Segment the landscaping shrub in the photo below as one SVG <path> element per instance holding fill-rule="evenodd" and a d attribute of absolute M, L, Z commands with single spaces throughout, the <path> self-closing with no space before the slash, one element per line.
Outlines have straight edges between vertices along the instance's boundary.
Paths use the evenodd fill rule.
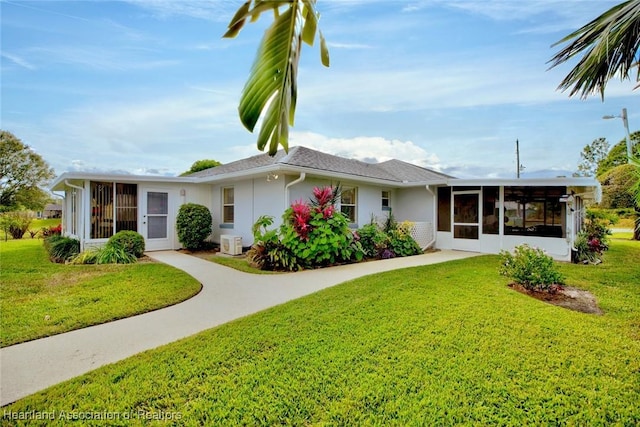
<path fill-rule="evenodd" d="M 107 245 L 119 247 L 123 248 L 128 253 L 139 259 L 143 255 L 145 248 L 145 243 L 142 235 L 134 231 L 127 231 L 123 230 L 118 232 L 109 239 Z"/>
<path fill-rule="evenodd" d="M 608 226 L 615 222 L 616 216 L 605 210 L 588 210 L 583 230 L 579 232 L 574 243 L 574 252 L 572 256 L 572 261 L 576 263 L 589 263 L 596 264 L 602 262 L 602 255 L 609 247 L 609 238 L 611 231 Z"/>
<path fill-rule="evenodd" d="M 528 290 L 538 290 L 547 291 L 551 289 L 553 285 L 562 285 L 564 282 L 564 278 L 557 269 L 552 258 L 544 253 L 542 249 L 538 248 L 534 248 L 526 244 L 523 244 L 516 247 L 513 254 L 507 251 L 500 251 L 501 263 L 499 273 L 510 278 Z"/>
<path fill-rule="evenodd" d="M 356 233 L 359 239 L 366 257 L 372 258 L 387 259 L 395 257 L 402 257 L 416 255 L 422 252 L 422 250 L 410 233 L 413 224 L 409 222 L 398 223 L 393 216 L 389 214 L 381 227 L 373 221 L 361 228 Z"/>
<path fill-rule="evenodd" d="M 416 255 L 422 252 L 420 247 L 410 233 L 411 228 L 413 224 L 405 221 L 404 223 L 395 225 L 395 229 L 393 229 L 388 232 L 389 240 L 387 247 L 393 254 L 393 256 L 403 257 L 408 256 Z"/>
<path fill-rule="evenodd" d="M 110 245 L 108 244 L 98 250 L 95 257 L 95 264 L 128 264 L 135 263 L 138 259 L 130 253 L 123 247 L 115 245 Z"/>
<path fill-rule="evenodd" d="M 80 241 L 69 237 L 65 237 L 58 235 L 48 237 L 43 242 L 52 262 L 63 263 L 72 259 L 80 253 Z"/>
<path fill-rule="evenodd" d="M 44 238 L 49 237 L 55 235 L 61 235 L 62 230 L 62 226 L 63 225 L 59 224 L 56 226 L 48 227 L 44 227 L 41 229 L 41 233 Z"/>
<path fill-rule="evenodd" d="M 13 212 L 4 212 L 0 217 L 0 222 L 6 236 L 10 234 L 13 239 L 22 239 L 24 234 L 26 233 L 34 217 L 32 213 L 27 211 L 15 211 Z"/>
<path fill-rule="evenodd" d="M 212 217 L 209 209 L 205 206 L 193 203 L 182 204 L 179 210 L 177 218 L 177 230 L 179 240 L 186 249 L 193 250 L 203 248 L 205 240 L 212 232 Z"/>
<path fill-rule="evenodd" d="M 380 258 L 382 250 L 386 248 L 387 235 L 382 231 L 378 225 L 372 222 L 373 223 L 368 224 L 357 230 L 356 235 L 360 242 L 365 257 L 370 258 Z"/>
<path fill-rule="evenodd" d="M 584 232 L 579 232 L 574 243 L 575 252 L 573 255 L 572 259 L 575 263 L 594 264 L 599 264 L 602 260 L 602 254 L 605 249 L 598 238 L 590 239 L 588 233 Z"/>
<path fill-rule="evenodd" d="M 264 215 L 259 217 L 252 227 L 254 242 L 251 248 L 247 251 L 246 256 L 247 260 L 251 266 L 264 270 L 296 270 L 301 268 L 296 262 L 289 252 L 280 242 L 277 230 L 270 230 L 266 229 L 273 224 L 273 217 Z"/>
<path fill-rule="evenodd" d="M 361 260 L 365 257 L 360 243 L 349 228 L 348 219 L 335 208 L 335 203 L 339 198 L 339 188 L 327 187 L 322 188 L 316 187 L 313 191 L 313 197 L 310 202 L 296 201 L 284 212 L 282 225 L 276 230 L 268 231 L 266 227 L 272 224 L 274 218 L 261 216 L 254 225 L 254 244 L 248 253 L 249 262 L 262 269 L 287 270 L 295 271 L 305 268 L 313 268 Z"/>

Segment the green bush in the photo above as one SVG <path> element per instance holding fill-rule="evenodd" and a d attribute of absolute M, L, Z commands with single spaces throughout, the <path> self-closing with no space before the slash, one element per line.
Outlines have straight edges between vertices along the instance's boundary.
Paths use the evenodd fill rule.
<path fill-rule="evenodd" d="M 365 257 L 370 258 L 380 258 L 381 250 L 385 248 L 388 238 L 386 234 L 382 231 L 378 225 L 372 222 L 373 223 L 368 224 L 357 230 L 356 234 L 358 237 L 364 253 Z"/>
<path fill-rule="evenodd" d="M 388 233 L 390 238 L 387 247 L 393 252 L 394 256 L 402 257 L 420 254 L 422 251 L 420 247 L 413 237 L 411 236 L 410 231 L 413 224 L 405 222 L 400 224 L 396 224 L 395 228 Z"/>
<path fill-rule="evenodd" d="M 268 230 L 268 227 L 272 225 L 274 218 L 271 216 L 264 215 L 259 217 L 252 227 L 254 242 L 250 249 L 246 252 L 246 259 L 251 266 L 264 270 L 272 271 L 283 270 L 300 270 L 302 267 L 298 262 L 296 257 L 292 255 L 288 249 L 283 246 L 278 235 L 278 230 Z"/>
<path fill-rule="evenodd" d="M 579 232 L 574 243 L 575 251 L 572 258 L 573 262 L 577 263 L 592 264 L 599 264 L 602 260 L 602 253 L 604 249 L 602 248 L 598 239 L 589 239 L 589 235 L 585 232 Z"/>
<path fill-rule="evenodd" d="M 124 248 L 116 245 L 110 245 L 108 244 L 98 250 L 96 255 L 95 262 L 97 264 L 128 264 L 135 263 L 138 259 Z"/>
<path fill-rule="evenodd" d="M 6 235 L 11 235 L 13 239 L 22 239 L 24 234 L 25 234 L 34 218 L 33 213 L 26 211 L 15 211 L 11 212 L 5 212 L 0 215 L 0 225 L 3 229 Z"/>
<path fill-rule="evenodd" d="M 64 237 L 59 235 L 55 235 L 45 239 L 44 244 L 46 249 L 52 262 L 63 263 L 72 259 L 80 253 L 80 244 L 79 240 L 68 237 Z"/>
<path fill-rule="evenodd" d="M 109 246 L 114 246 L 122 248 L 128 253 L 139 259 L 143 255 L 145 248 L 145 243 L 142 235 L 134 231 L 123 231 L 118 232 L 110 238 L 107 244 Z"/>
<path fill-rule="evenodd" d="M 364 226 L 357 231 L 365 256 L 372 258 L 380 258 L 384 259 L 396 257 L 402 257 L 416 255 L 422 253 L 422 250 L 410 233 L 411 228 L 413 224 L 409 222 L 398 223 L 391 214 L 385 220 L 382 227 L 373 222 Z"/>
<path fill-rule="evenodd" d="M 212 217 L 209 209 L 205 206 L 193 203 L 182 204 L 179 210 L 177 218 L 177 230 L 179 240 L 186 249 L 195 250 L 204 247 L 206 238 L 212 233 Z"/>
<path fill-rule="evenodd" d="M 501 261 L 500 274 L 508 277 L 529 290 L 538 290 L 547 291 L 551 289 L 553 285 L 563 285 L 564 279 L 557 269 L 552 258 L 544 253 L 543 249 L 537 248 L 533 248 L 526 244 L 523 244 L 516 247 L 513 254 L 507 251 L 500 251 Z"/>

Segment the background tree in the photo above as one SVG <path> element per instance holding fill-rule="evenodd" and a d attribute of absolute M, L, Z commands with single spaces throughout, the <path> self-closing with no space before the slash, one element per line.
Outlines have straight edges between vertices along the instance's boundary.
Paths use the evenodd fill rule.
<path fill-rule="evenodd" d="M 211 159 L 205 159 L 201 160 L 198 160 L 194 162 L 189 170 L 179 175 L 181 176 L 186 176 L 200 171 L 219 166 L 222 164 L 219 161 Z"/>
<path fill-rule="evenodd" d="M 319 15 L 315 10 L 316 0 L 247 0 L 240 8 L 232 19 L 224 36 L 228 38 L 236 37 L 248 19 L 252 22 L 256 21 L 263 12 L 270 11 L 274 12 L 274 21 L 264 34 L 248 79 L 243 90 L 238 110 L 242 124 L 252 133 L 261 115 L 263 119 L 257 142 L 258 149 L 262 151 L 269 143 L 269 154 L 273 156 L 281 145 L 287 151 L 289 126 L 294 124 L 294 120 L 297 95 L 297 74 L 302 42 L 313 45 L 318 23 Z M 321 32 L 319 32 L 322 65 L 329 66 L 329 56 L 327 47 Z"/>
<path fill-rule="evenodd" d="M 45 185 L 54 175 L 54 171 L 41 156 L 8 131 L 0 130 L 0 210 L 4 212 L 23 209 L 36 210 L 42 210 L 50 198 L 40 187 Z"/>
<path fill-rule="evenodd" d="M 590 144 L 584 147 L 581 153 L 581 161 L 578 166 L 577 176 L 596 176 L 599 165 L 607 156 L 609 152 L 610 144 L 606 139 L 601 137 L 601 138 L 596 139 Z"/>
<path fill-rule="evenodd" d="M 611 148 L 607 154 L 598 164 L 596 176 L 600 176 L 615 167 L 623 165 L 628 163 L 626 147 L 626 139 L 623 139 Z M 635 156 L 640 156 L 640 131 L 633 132 L 630 137 L 633 147 L 633 152 Z"/>
<path fill-rule="evenodd" d="M 636 178 L 635 167 L 625 162 L 624 164 L 613 167 L 598 177 L 602 187 L 602 199 L 600 206 L 606 209 L 633 208 L 635 203 L 635 196 L 632 192 L 632 189 L 635 184 Z"/>

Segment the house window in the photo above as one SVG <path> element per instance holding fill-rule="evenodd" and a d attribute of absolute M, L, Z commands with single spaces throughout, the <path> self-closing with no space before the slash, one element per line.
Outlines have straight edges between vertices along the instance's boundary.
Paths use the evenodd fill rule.
<path fill-rule="evenodd" d="M 234 187 L 228 187 L 223 189 L 223 199 L 222 208 L 223 210 L 222 215 L 223 223 L 228 224 L 234 224 Z"/>
<path fill-rule="evenodd" d="M 137 208 L 137 184 L 130 184 L 116 183 L 116 201 L 115 205 L 116 213 L 116 232 L 124 230 L 137 231 L 137 219 L 138 215 Z"/>
<path fill-rule="evenodd" d="M 438 224 L 437 230 L 442 231 L 451 232 L 451 191 L 450 187 L 438 187 L 437 195 L 438 197 L 438 216 L 437 220 Z"/>
<path fill-rule="evenodd" d="M 349 221 L 351 223 L 356 223 L 357 212 L 356 198 L 357 200 L 357 189 L 354 187 L 343 187 L 341 194 L 341 211 Z"/>
<path fill-rule="evenodd" d="M 77 207 L 79 202 L 79 198 L 75 189 L 71 191 L 71 195 L 68 206 L 70 209 L 70 218 L 67 219 L 67 223 L 69 227 L 69 232 L 71 235 L 78 236 L 78 211 Z"/>
<path fill-rule="evenodd" d="M 91 197 L 91 239 L 105 239 L 111 237 L 115 232 L 123 230 L 137 231 L 137 184 L 125 184 L 109 182 L 94 182 L 92 181 L 90 185 Z"/>
<path fill-rule="evenodd" d="M 390 203 L 390 192 L 388 191 L 382 191 L 381 194 L 381 202 L 382 210 L 385 211 L 389 211 L 391 210 Z"/>
<path fill-rule="evenodd" d="M 483 212 L 482 210 L 483 221 L 482 234 L 499 234 L 499 187 L 484 187 L 483 190 Z"/>
<path fill-rule="evenodd" d="M 505 187 L 505 203 L 504 234 L 509 235 L 539 236 L 546 237 L 556 237 L 561 238 L 565 236 L 566 230 L 564 218 L 566 213 L 565 204 L 560 202 L 560 198 L 566 191 L 566 187 Z"/>

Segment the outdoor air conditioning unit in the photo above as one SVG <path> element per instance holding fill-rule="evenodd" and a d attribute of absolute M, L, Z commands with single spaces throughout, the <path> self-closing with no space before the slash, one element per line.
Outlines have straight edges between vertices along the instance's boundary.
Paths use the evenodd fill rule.
<path fill-rule="evenodd" d="M 242 255 L 242 237 L 233 235 L 221 235 L 220 248 L 222 253 L 232 255 Z"/>

